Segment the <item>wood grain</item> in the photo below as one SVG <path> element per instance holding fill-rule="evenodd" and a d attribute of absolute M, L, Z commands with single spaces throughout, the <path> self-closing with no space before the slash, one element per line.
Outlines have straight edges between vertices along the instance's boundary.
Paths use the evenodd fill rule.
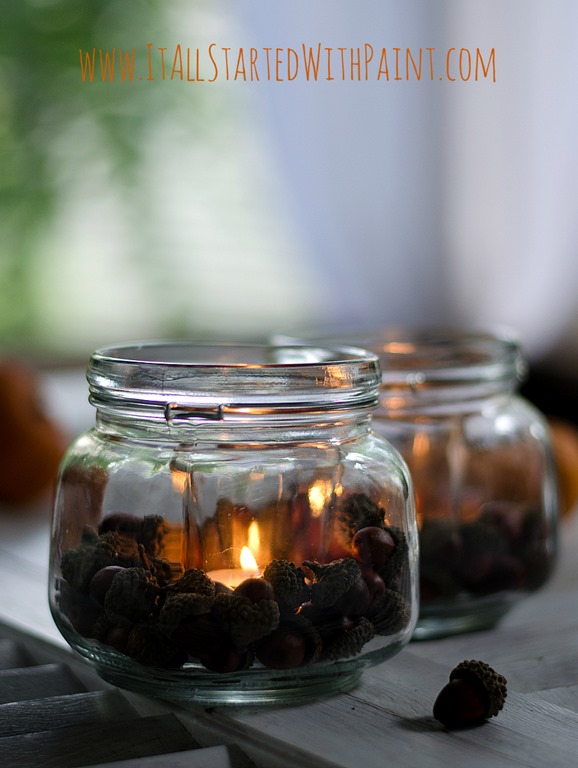
<path fill-rule="evenodd" d="M 165 715 L 106 723 L 98 723 L 88 726 L 74 726 L 16 736 L 0 738 L 0 753 L 5 764 L 13 768 L 31 768 L 36 765 L 40 754 L 42 768 L 78 768 L 109 761 L 182 751 L 197 746 L 190 734 L 178 719 L 170 713 Z"/>
<path fill-rule="evenodd" d="M 93 768 L 254 768 L 255 764 L 239 749 L 234 746 L 227 746 L 223 745 L 180 752 L 162 756 L 158 755 L 142 758 L 118 761 L 112 763 L 100 764 Z"/>
<path fill-rule="evenodd" d="M 91 691 L 89 692 L 0 704 L 0 737 L 12 736 L 75 725 L 90 725 L 96 722 L 111 721 L 136 716 L 136 712 L 125 697 L 118 691 Z"/>
<path fill-rule="evenodd" d="M 86 690 L 84 686 L 69 668 L 61 664 L 46 664 L 46 665 L 4 670 L 0 670 L 0 704 L 82 692 Z"/>

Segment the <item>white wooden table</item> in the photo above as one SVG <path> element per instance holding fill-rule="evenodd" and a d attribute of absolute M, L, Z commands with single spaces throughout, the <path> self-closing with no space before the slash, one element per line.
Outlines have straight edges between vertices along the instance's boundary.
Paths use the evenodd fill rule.
<path fill-rule="evenodd" d="M 143 697 L 127 697 L 141 717 L 174 714 L 202 746 L 213 749 L 214 762 L 201 763 L 207 766 L 234 765 L 227 752 L 226 761 L 215 745 L 236 744 L 257 766 L 339 766 L 351 768 L 442 767 L 572 767 L 578 764 L 578 511 L 561 526 L 561 560 L 549 585 L 514 608 L 497 629 L 437 641 L 413 642 L 400 655 L 364 673 L 361 684 L 352 692 L 303 706 L 253 709 L 229 709 L 171 708 Z M 30 639 L 40 661 L 70 661 L 74 669 L 85 669 L 84 662 L 74 660 L 54 626 L 46 604 L 49 525 L 47 508 L 40 507 L 36 514 L 9 515 L 0 513 L 0 637 L 12 634 L 23 641 Z M 448 732 L 431 716 L 432 704 L 454 665 L 467 657 L 484 660 L 508 678 L 508 696 L 504 710 L 497 717 L 477 728 Z M 175 754 L 165 763 L 155 758 L 154 766 L 179 765 Z M 90 679 L 89 689 L 110 687 Z"/>

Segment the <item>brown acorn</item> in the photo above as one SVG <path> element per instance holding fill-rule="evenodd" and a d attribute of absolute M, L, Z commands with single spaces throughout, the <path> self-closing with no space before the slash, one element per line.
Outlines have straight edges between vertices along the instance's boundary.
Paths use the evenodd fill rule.
<path fill-rule="evenodd" d="M 114 578 L 119 572 L 127 570 L 121 566 L 110 565 L 98 570 L 92 578 L 89 584 L 89 593 L 100 605 L 104 605 L 106 594 L 111 585 Z"/>
<path fill-rule="evenodd" d="M 383 566 L 395 547 L 395 541 L 389 532 L 382 528 L 375 526 L 368 526 L 357 531 L 353 537 L 351 545 L 352 552 L 355 558 L 362 563 L 379 567 Z"/>
<path fill-rule="evenodd" d="M 247 578 L 236 587 L 234 591 L 234 595 L 247 597 L 251 602 L 255 603 L 261 600 L 273 600 L 275 596 L 272 584 L 263 578 Z"/>
<path fill-rule="evenodd" d="M 255 646 L 256 656 L 264 666 L 275 669 L 290 669 L 302 665 L 306 657 L 307 646 L 304 634 L 294 627 L 281 624 L 276 630 L 258 641 Z"/>
<path fill-rule="evenodd" d="M 436 699 L 433 709 L 433 716 L 448 729 L 462 728 L 480 724 L 492 716 L 496 716 L 503 707 L 507 692 L 506 679 L 484 662 L 476 660 L 466 660 L 457 665 L 450 674 L 450 681 L 441 691 Z"/>

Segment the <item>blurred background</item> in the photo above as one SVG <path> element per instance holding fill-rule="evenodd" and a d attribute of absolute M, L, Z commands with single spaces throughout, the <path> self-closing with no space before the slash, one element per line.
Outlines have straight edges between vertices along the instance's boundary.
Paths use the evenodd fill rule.
<path fill-rule="evenodd" d="M 328 326 L 336 330 L 379 325 L 506 327 L 518 334 L 533 368 L 528 390 L 536 400 L 574 420 L 578 346 L 578 273 L 576 45 L 578 7 L 561 0 L 484 0 L 364 0 L 326 0 L 265 3 L 259 0 L 196 0 L 165 2 L 158 0 L 3 0 L 0 35 L 0 350 L 4 356 L 25 356 L 39 363 L 84 365 L 94 347 L 126 340 L 210 336 L 256 339 L 279 331 L 297 333 Z M 442 81 L 428 77 L 381 81 L 324 80 L 192 82 L 160 77 L 159 47 L 166 47 L 169 62 L 177 45 L 205 54 L 209 44 L 235 49 L 317 46 L 325 47 L 406 49 L 435 48 L 442 56 L 450 48 L 495 52 L 496 79 Z M 148 44 L 154 53 L 155 79 L 115 80 L 82 81 L 79 52 L 135 50 L 137 71 L 146 72 Z"/>

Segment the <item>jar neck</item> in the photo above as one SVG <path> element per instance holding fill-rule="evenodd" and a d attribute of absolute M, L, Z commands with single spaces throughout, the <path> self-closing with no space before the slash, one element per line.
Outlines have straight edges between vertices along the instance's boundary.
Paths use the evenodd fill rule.
<path fill-rule="evenodd" d="M 247 417 L 235 420 L 195 421 L 156 419 L 129 411 L 116 409 L 110 410 L 98 408 L 96 419 L 96 428 L 99 433 L 108 437 L 148 442 L 192 445 L 269 446 L 275 444 L 287 444 L 339 443 L 359 438 L 369 433 L 371 422 L 371 409 L 360 409 L 345 411 L 302 415 L 298 418 L 255 418 Z"/>
<path fill-rule="evenodd" d="M 99 351 L 93 354 L 87 376 L 90 388 L 90 400 L 97 410 L 97 428 L 102 433 L 121 437 L 189 443 L 244 443 L 299 442 L 318 439 L 315 435 L 324 435 L 326 439 L 348 439 L 349 435 L 368 429 L 369 414 L 377 406 L 380 372 L 377 356 L 362 349 L 350 347 L 325 347 L 301 344 L 271 345 L 198 344 L 162 342 L 126 346 Z"/>
<path fill-rule="evenodd" d="M 441 417 L 471 413 L 507 400 L 514 394 L 526 372 L 526 364 L 516 341 L 488 334 L 466 334 L 454 333 L 445 335 L 423 334 L 411 334 L 382 341 L 379 352 L 382 374 L 378 412 L 378 416 L 394 419 L 412 419 L 418 417 Z"/>

